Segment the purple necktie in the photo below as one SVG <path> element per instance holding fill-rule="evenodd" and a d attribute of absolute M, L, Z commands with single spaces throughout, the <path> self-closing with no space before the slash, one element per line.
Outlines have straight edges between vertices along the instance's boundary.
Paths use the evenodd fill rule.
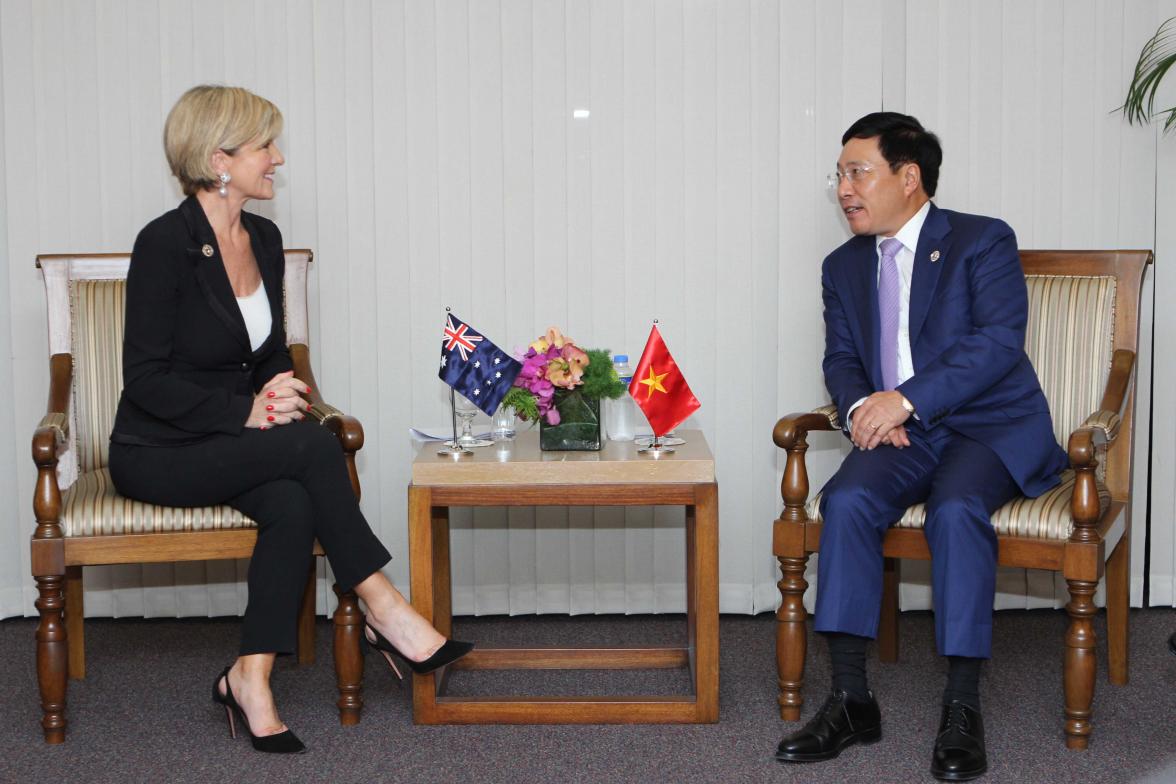
<path fill-rule="evenodd" d="M 896 256 L 903 246 L 901 242 L 895 238 L 887 238 L 881 244 L 881 263 L 878 282 L 878 299 L 880 323 L 879 350 L 884 390 L 894 390 L 898 383 L 898 341 L 900 298 L 900 282 Z"/>

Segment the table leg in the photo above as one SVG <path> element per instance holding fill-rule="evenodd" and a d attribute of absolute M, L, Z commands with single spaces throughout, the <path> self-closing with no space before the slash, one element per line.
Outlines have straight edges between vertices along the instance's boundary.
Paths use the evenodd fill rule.
<path fill-rule="evenodd" d="M 430 623 L 436 623 L 435 612 L 436 604 L 434 566 L 435 560 L 431 489 L 410 484 L 408 492 L 409 561 L 411 600 L 414 608 Z M 433 673 L 426 675 L 412 675 L 413 682 L 414 722 L 419 723 L 433 723 L 436 710 L 436 681 Z"/>
<path fill-rule="evenodd" d="M 694 653 L 694 669 L 697 722 L 718 722 L 719 716 L 718 538 L 718 484 L 697 485 L 694 509 L 687 514 L 688 534 L 688 623 L 692 631 L 690 643 Z"/>
<path fill-rule="evenodd" d="M 449 541 L 449 508 L 433 506 L 431 510 L 432 538 L 432 568 L 433 606 L 434 612 L 433 623 L 435 628 L 446 637 L 452 637 L 451 567 Z"/>
<path fill-rule="evenodd" d="M 697 516 L 695 505 L 686 505 L 685 510 L 685 537 L 686 543 L 685 566 L 686 604 L 687 616 L 687 632 L 689 659 L 690 681 L 692 685 L 697 685 L 697 666 L 696 657 L 697 629 L 696 620 L 697 616 L 696 569 L 696 556 L 697 552 L 696 533 Z"/>

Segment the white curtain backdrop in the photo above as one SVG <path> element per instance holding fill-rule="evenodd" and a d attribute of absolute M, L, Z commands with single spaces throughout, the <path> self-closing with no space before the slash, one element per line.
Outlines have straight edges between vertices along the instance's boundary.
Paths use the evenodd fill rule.
<path fill-rule="evenodd" d="M 0 386 L 13 392 L 0 438 L 0 617 L 34 613 L 28 551 L 33 475 L 27 440 L 44 409 L 47 381 L 46 307 L 33 258 L 39 252 L 128 250 L 140 226 L 180 201 L 159 142 L 166 111 L 186 88 L 205 81 L 243 85 L 277 102 L 287 117 L 276 200 L 254 208 L 277 221 L 290 247 L 312 247 L 311 329 L 318 379 L 329 400 L 362 419 L 368 436 L 360 461 L 365 514 L 396 556 L 387 573 L 407 588 L 406 492 L 412 449 L 405 430 L 446 422 L 445 392 L 435 373 L 445 304 L 501 345 L 514 348 L 555 324 L 584 344 L 638 354 L 654 317 L 704 407 L 687 425 L 702 428 L 716 457 L 721 501 L 721 610 L 740 614 L 770 610 L 778 601 L 769 532 L 779 509 L 780 460 L 769 434 L 778 415 L 823 404 L 819 263 L 847 234 L 824 183 L 845 126 L 862 114 L 883 108 L 911 112 L 942 137 L 946 154 L 937 201 L 945 207 L 1002 216 L 1027 248 L 1156 247 L 1158 264 L 1145 292 L 1132 564 L 1134 604 L 1142 601 L 1152 375 L 1157 411 L 1176 411 L 1176 360 L 1169 349 L 1176 309 L 1160 306 L 1154 316 L 1159 349 L 1151 366 L 1152 301 L 1176 297 L 1176 220 L 1176 143 L 1153 128 L 1129 128 L 1115 113 L 1140 46 L 1176 7 L 1172 0 L 904 2 L 900 0 L 348 0 L 3 0 L 0 4 L 0 297 Z M 554 495 L 548 508 L 454 512 L 454 596 L 457 613 L 669 612 L 684 609 L 681 509 L 565 508 Z M 241 563 L 89 568 L 86 607 L 92 616 L 234 614 L 245 607 Z M 1160 416 L 1153 441 L 1151 602 L 1174 602 L 1176 418 Z M 1054 606 L 1063 594 L 1051 576 L 1010 570 L 1000 576 L 1000 606 Z M 845 449 L 836 437 L 816 437 L 809 453 L 815 487 L 830 475 Z M 903 607 L 929 607 L 928 573 L 916 564 L 905 572 Z M 319 607 L 331 606 L 324 574 Z"/>

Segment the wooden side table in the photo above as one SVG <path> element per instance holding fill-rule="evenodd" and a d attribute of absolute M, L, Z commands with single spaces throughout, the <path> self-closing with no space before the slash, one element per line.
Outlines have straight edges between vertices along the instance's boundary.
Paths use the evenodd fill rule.
<path fill-rule="evenodd" d="M 506 458 L 492 448 L 474 450 L 475 456 L 458 462 L 437 455 L 437 444 L 423 445 L 414 461 L 408 495 L 412 605 L 444 635 L 451 636 L 451 593 L 448 509 L 452 506 L 547 506 L 555 496 L 565 505 L 683 505 L 686 509 L 687 626 L 685 643 L 680 647 L 479 648 L 449 668 L 424 676 L 414 675 L 414 719 L 417 724 L 702 723 L 718 721 L 719 642 L 718 637 L 718 493 L 713 458 L 700 431 L 680 432 L 688 442 L 658 460 L 637 454 L 633 442 L 606 442 L 601 452 L 541 452 L 537 434 L 534 430 L 520 433 Z M 588 696 L 464 697 L 447 695 L 447 669 L 648 669 L 653 668 L 690 668 L 694 694 L 663 696 L 635 695 Z"/>

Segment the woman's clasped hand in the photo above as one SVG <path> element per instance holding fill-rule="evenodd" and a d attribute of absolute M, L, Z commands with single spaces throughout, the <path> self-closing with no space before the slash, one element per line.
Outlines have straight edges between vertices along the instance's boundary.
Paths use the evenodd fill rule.
<path fill-rule="evenodd" d="M 304 382 L 294 377 L 292 370 L 276 374 L 270 379 L 255 396 L 251 412 L 245 424 L 246 427 L 264 430 L 274 426 L 283 425 L 304 419 L 311 403 L 301 395 L 310 395 L 311 388 Z"/>

